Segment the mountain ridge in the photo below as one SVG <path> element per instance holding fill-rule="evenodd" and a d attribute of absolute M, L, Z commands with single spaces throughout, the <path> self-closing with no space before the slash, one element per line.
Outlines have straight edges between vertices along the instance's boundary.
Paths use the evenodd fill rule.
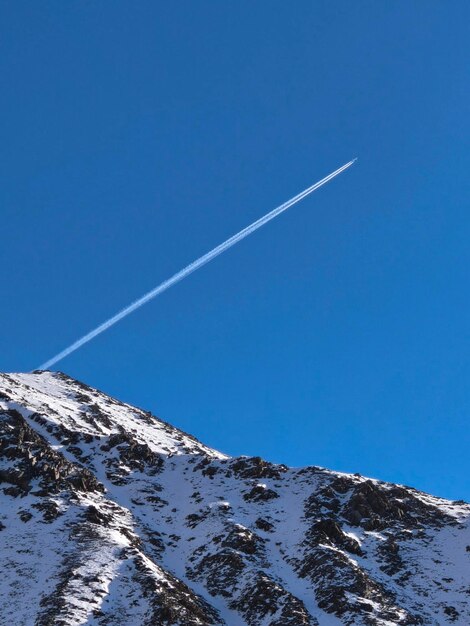
<path fill-rule="evenodd" d="M 441 624 L 470 624 L 468 566 L 470 562 L 469 505 L 432 496 L 412 488 L 317 467 L 291 468 L 255 457 L 229 457 L 145 411 L 115 399 L 62 373 L 36 372 L 29 374 L 0 374 L 0 543 L 4 555 L 0 588 L 0 624 L 68 625 L 147 624 L 258 626 Z"/>

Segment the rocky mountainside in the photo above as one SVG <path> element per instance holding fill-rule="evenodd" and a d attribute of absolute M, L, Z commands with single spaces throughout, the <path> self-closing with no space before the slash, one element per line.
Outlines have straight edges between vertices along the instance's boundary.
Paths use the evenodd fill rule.
<path fill-rule="evenodd" d="M 39 372 L 32 374 L 0 374 L 0 622 L 1 626 L 104 625 L 256 626 L 411 625 L 470 625 L 470 506 L 433 497 L 415 489 L 315 467 L 296 469 L 270 463 L 256 457 L 229 458 L 148 413 L 123 403 L 59 373 Z"/>

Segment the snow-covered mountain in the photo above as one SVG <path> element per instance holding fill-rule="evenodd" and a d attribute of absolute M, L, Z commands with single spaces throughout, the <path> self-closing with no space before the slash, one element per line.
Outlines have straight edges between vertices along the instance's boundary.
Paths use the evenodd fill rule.
<path fill-rule="evenodd" d="M 0 622 L 1 626 L 110 625 L 128 626 L 159 625 L 295 626 L 374 625 L 470 625 L 470 505 L 433 497 L 411 488 L 313 467 L 298 469 L 273 464 L 256 457 L 232 458 L 213 450 L 147 412 L 118 401 L 61 373 L 0 374 Z"/>

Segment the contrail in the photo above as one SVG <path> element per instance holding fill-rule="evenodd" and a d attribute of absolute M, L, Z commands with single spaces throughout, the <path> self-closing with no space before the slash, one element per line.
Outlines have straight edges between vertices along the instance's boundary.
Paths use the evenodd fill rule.
<path fill-rule="evenodd" d="M 357 159 L 353 159 L 327 176 L 306 189 L 237 233 L 169 278 L 134 302 L 123 309 L 93 330 L 82 337 L 41 365 L 38 369 L 44 370 L 49 368 L 69 355 L 151 300 L 159 295 L 224 252 L 249 235 L 331 180 L 352 165 Z"/>

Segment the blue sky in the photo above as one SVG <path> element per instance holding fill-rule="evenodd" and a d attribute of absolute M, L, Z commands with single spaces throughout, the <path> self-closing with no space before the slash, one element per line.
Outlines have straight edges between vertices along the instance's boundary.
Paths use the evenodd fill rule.
<path fill-rule="evenodd" d="M 293 465 L 315 464 L 404 483 L 450 498 L 470 498 L 468 479 L 470 250 L 469 183 L 468 2 L 282 1 L 116 2 L 6 2 L 0 3 L 1 244 L 0 370 L 27 372 L 213 246 L 353 157 L 360 159 L 349 171 L 224 255 L 59 364 L 58 368 L 111 394 L 151 410 L 209 444 L 231 454 L 254 454 Z"/>

